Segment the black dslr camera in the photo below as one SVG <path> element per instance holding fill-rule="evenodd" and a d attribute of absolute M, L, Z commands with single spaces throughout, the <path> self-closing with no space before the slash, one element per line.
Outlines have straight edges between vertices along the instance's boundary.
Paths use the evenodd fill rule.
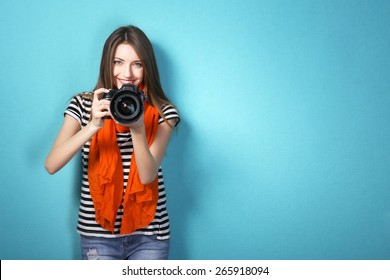
<path fill-rule="evenodd" d="M 102 93 L 102 98 L 110 101 L 110 109 L 112 117 L 117 123 L 123 125 L 127 125 L 132 123 L 138 120 L 142 114 L 144 110 L 144 101 L 146 98 L 143 91 L 137 89 L 135 85 L 131 84 L 124 84 L 120 89 L 116 90 L 111 90 L 107 93 Z"/>

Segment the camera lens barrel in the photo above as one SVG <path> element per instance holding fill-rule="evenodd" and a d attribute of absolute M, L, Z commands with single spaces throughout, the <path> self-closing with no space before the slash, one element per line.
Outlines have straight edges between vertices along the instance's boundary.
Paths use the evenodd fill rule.
<path fill-rule="evenodd" d="M 143 92 L 135 87 L 135 85 L 129 84 L 125 84 L 118 90 L 112 90 L 102 97 L 110 101 L 110 109 L 112 117 L 116 123 L 123 125 L 127 125 L 132 123 L 138 120 L 141 116 L 144 110 L 144 102 L 145 98 Z"/>

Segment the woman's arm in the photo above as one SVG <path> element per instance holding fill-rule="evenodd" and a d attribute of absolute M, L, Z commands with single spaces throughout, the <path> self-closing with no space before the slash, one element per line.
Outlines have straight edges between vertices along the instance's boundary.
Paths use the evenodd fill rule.
<path fill-rule="evenodd" d="M 80 130 L 80 125 L 78 121 L 72 117 L 66 114 L 63 124 L 51 150 L 48 155 L 45 162 L 45 168 L 50 174 L 54 174 L 67 164 L 73 157 L 90 138 L 96 133 L 97 129 L 93 126 L 91 122 L 83 129 Z"/>
<path fill-rule="evenodd" d="M 92 114 L 92 119 L 82 130 L 78 121 L 69 115 L 65 115 L 64 122 L 50 152 L 47 157 L 45 163 L 45 168 L 50 174 L 54 174 L 67 164 L 81 148 L 104 124 L 103 117 L 109 115 L 108 111 L 109 101 L 105 100 L 99 100 L 98 98 L 101 93 L 109 91 L 105 89 L 100 89 L 95 91 L 91 112 Z"/>
<path fill-rule="evenodd" d="M 160 124 L 156 135 L 154 140 L 150 148 L 148 146 L 145 130 L 145 126 L 141 125 L 131 128 L 132 137 L 134 153 L 136 157 L 137 163 L 138 172 L 140 179 L 143 184 L 148 184 L 152 182 L 156 177 L 167 147 L 169 142 L 170 137 L 177 120 L 175 119 L 166 120 L 171 124 L 171 126 L 165 122 Z"/>

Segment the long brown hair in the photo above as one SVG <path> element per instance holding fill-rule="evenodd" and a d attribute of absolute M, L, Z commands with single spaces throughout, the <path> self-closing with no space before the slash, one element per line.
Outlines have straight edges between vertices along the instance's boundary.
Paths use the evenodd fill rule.
<path fill-rule="evenodd" d="M 143 89 L 147 96 L 148 102 L 154 106 L 159 112 L 161 117 L 165 118 L 162 112 L 162 107 L 169 104 L 173 105 L 165 94 L 162 88 L 156 60 L 153 48 L 151 42 L 142 30 L 134 26 L 131 25 L 120 27 L 113 32 L 107 39 L 104 46 L 102 56 L 98 81 L 95 89 L 102 88 L 112 89 L 116 88 L 113 76 L 113 64 L 115 52 L 119 44 L 127 43 L 132 46 L 137 54 L 140 58 L 143 65 L 144 73 L 143 82 L 142 80 Z"/>

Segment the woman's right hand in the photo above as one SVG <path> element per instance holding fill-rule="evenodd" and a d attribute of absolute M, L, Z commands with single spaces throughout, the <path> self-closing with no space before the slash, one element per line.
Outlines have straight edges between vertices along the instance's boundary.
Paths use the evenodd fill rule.
<path fill-rule="evenodd" d="M 102 94 L 107 92 L 108 94 L 109 90 L 104 88 L 100 88 L 96 90 L 95 90 L 93 95 L 93 99 L 91 111 L 92 116 L 91 119 L 92 124 L 97 128 L 102 128 L 104 124 L 104 117 L 110 116 L 109 108 L 110 102 L 110 101 L 101 98 Z"/>

